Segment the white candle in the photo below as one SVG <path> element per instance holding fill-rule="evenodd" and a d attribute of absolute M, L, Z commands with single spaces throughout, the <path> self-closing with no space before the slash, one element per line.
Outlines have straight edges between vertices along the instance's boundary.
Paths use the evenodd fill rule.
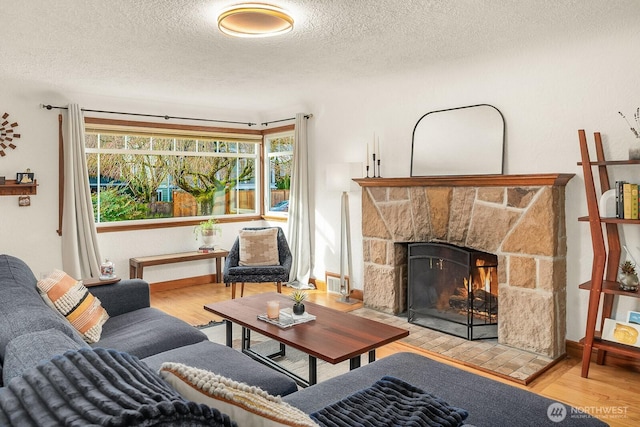
<path fill-rule="evenodd" d="M 378 140 L 377 153 L 379 159 L 380 157 L 380 143 L 379 138 L 378 136 Z"/>
<path fill-rule="evenodd" d="M 369 166 L 369 151 L 368 142 L 366 145 L 366 165 L 368 169 Z"/>
<path fill-rule="evenodd" d="M 373 141 L 373 145 L 372 149 L 373 153 L 373 158 L 375 161 L 376 153 L 376 140 L 375 133 L 374 131 Z"/>
<path fill-rule="evenodd" d="M 273 301 L 267 301 L 267 317 L 270 319 L 277 319 L 279 316 L 279 301 L 271 300 Z"/>

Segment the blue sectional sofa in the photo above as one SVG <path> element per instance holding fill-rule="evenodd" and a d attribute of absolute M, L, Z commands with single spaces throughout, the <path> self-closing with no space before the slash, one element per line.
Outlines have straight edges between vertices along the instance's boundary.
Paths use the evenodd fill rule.
<path fill-rule="evenodd" d="M 258 363 L 234 349 L 208 341 L 203 333 L 182 321 L 150 307 L 148 284 L 141 280 L 123 280 L 117 283 L 89 288 L 91 293 L 100 299 L 110 317 L 103 327 L 101 340 L 89 346 L 63 317 L 46 305 L 36 289 L 36 279 L 24 261 L 8 255 L 0 255 L 0 356 L 3 385 L 0 389 L 0 424 L 9 423 L 18 401 L 25 408 L 31 400 L 36 405 L 43 404 L 40 395 L 46 387 L 34 386 L 43 372 L 52 375 L 50 366 L 62 363 L 59 355 L 65 354 L 65 364 L 78 359 L 78 369 L 100 372 L 91 362 L 115 359 L 135 370 L 137 391 L 157 390 L 144 401 L 159 402 L 161 394 L 174 403 L 163 406 L 163 414 L 172 413 L 174 422 L 140 425 L 234 425 L 233 420 L 219 420 L 219 414 L 207 411 L 206 407 L 191 404 L 177 405 L 169 386 L 156 374 L 163 363 L 174 362 L 206 370 L 249 385 L 259 387 L 273 395 L 280 395 L 284 401 L 308 414 L 330 410 L 347 412 L 336 425 L 361 425 L 363 415 L 335 403 L 348 401 L 385 377 L 395 378 L 445 400 L 448 404 L 469 411 L 465 423 L 476 426 L 602 426 L 606 424 L 550 399 L 410 353 L 394 354 L 324 382 L 300 390 L 291 379 Z M 187 421 L 180 423 L 175 420 L 194 411 L 207 422 L 198 424 Z M 32 418 L 27 421 L 20 415 L 14 425 L 42 425 Z M 122 425 L 134 425 L 133 421 L 124 420 Z M 64 393 L 64 388 L 58 387 L 58 393 Z M 39 410 L 38 415 L 50 416 Z M 67 425 L 83 425 L 78 422 Z"/>

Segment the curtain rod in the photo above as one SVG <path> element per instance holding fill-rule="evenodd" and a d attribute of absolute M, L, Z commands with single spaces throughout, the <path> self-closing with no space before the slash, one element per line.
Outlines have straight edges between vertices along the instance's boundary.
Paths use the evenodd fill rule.
<path fill-rule="evenodd" d="M 125 115 L 146 117 L 163 118 L 166 120 L 173 119 L 200 121 L 223 123 L 232 124 L 239 124 L 246 125 L 250 127 L 256 125 L 256 123 L 231 121 L 209 119 L 195 118 L 183 117 L 179 117 L 164 115 L 165 116 L 159 115 L 136 113 L 119 112 L 111 111 L 98 110 L 88 109 L 81 109 L 81 111 L 88 112 Z M 49 110 L 56 109 L 63 109 L 67 111 L 68 107 L 54 106 L 50 105 L 40 104 L 42 108 Z"/>
<path fill-rule="evenodd" d="M 260 124 L 263 126 L 268 126 L 269 124 L 282 122 L 285 121 L 295 120 L 295 117 L 291 117 L 293 118 L 289 118 L 272 121 L 264 122 Z M 308 114 L 303 117 L 307 119 L 314 117 L 313 116 L 313 114 Z"/>

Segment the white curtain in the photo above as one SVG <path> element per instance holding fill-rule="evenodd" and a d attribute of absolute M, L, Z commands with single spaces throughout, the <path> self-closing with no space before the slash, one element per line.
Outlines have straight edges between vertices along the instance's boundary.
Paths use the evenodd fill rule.
<path fill-rule="evenodd" d="M 293 162 L 291 176 L 292 176 L 289 201 L 288 232 L 288 241 L 292 254 L 293 259 L 288 286 L 304 289 L 312 289 L 313 285 L 309 284 L 311 270 L 312 250 L 312 238 L 310 222 L 308 163 L 307 119 L 304 113 L 297 113 L 295 123 Z"/>
<path fill-rule="evenodd" d="M 66 132 L 64 139 L 64 189 L 62 231 L 62 250 L 63 270 L 72 277 L 80 278 L 99 277 L 101 258 L 98 245 L 91 198 L 85 152 L 85 132 L 83 112 L 77 104 L 69 104 L 68 109 Z"/>

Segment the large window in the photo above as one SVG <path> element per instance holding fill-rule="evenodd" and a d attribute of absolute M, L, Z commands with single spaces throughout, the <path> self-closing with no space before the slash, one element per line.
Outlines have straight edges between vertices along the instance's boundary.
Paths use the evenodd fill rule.
<path fill-rule="evenodd" d="M 294 135 L 292 131 L 280 133 L 265 135 L 265 181 L 266 185 L 265 192 L 265 207 L 268 214 L 285 216 L 288 214 L 289 200 L 289 194 L 291 179 L 291 171 L 293 155 Z"/>
<path fill-rule="evenodd" d="M 252 133 L 240 133 L 199 130 L 189 130 L 186 126 L 179 129 L 163 129 L 114 125 L 86 123 L 86 154 L 96 222 L 101 224 L 125 221 L 152 220 L 205 216 L 254 216 L 260 214 L 260 182 L 255 178 L 261 176 L 259 154 L 262 137 L 257 130 Z"/>

